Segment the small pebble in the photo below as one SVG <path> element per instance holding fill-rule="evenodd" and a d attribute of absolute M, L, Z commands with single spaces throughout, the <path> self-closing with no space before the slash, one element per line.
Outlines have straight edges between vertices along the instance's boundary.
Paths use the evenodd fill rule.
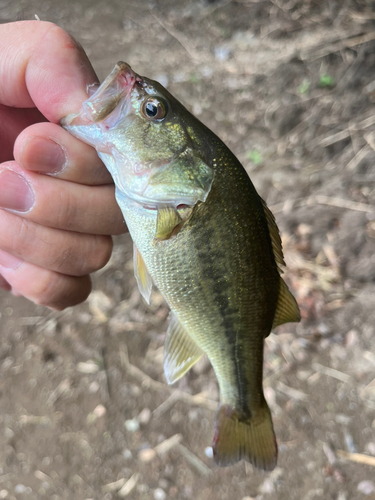
<path fill-rule="evenodd" d="M 82 373 L 87 374 L 92 374 L 97 373 L 100 369 L 99 364 L 92 360 L 88 360 L 87 362 L 79 362 L 76 367 L 78 372 Z"/>
<path fill-rule="evenodd" d="M 368 442 L 365 447 L 365 451 L 374 456 L 375 456 L 375 442 Z"/>
<path fill-rule="evenodd" d="M 14 433 L 11 428 L 6 427 L 4 431 L 4 435 L 6 439 L 12 439 L 14 437 Z"/>
<path fill-rule="evenodd" d="M 0 499 L 6 499 L 8 496 L 8 491 L 4 489 L 0 491 Z"/>
<path fill-rule="evenodd" d="M 213 451 L 212 447 L 208 446 L 210 447 L 206 447 L 204 451 L 205 455 L 209 458 L 213 458 Z"/>
<path fill-rule="evenodd" d="M 123 449 L 122 456 L 127 460 L 133 459 L 132 458 L 133 456 L 131 451 L 129 449 L 125 449 L 124 451 Z"/>
<path fill-rule="evenodd" d="M 25 493 L 26 489 L 26 486 L 22 484 L 17 484 L 15 487 L 15 493 L 16 493 L 20 494 Z"/>
<path fill-rule="evenodd" d="M 99 404 L 100 405 L 97 405 L 93 411 L 93 414 L 99 418 L 104 416 L 106 413 L 106 409 L 103 405 Z"/>
<path fill-rule="evenodd" d="M 215 58 L 219 60 L 219 61 L 223 61 L 227 60 L 230 56 L 230 52 L 231 54 L 229 47 L 222 45 L 221 46 L 217 46 L 214 48 L 214 52 Z"/>
<path fill-rule="evenodd" d="M 139 460 L 140 460 L 145 463 L 151 462 L 156 456 L 156 453 L 154 449 L 148 448 L 140 451 L 138 455 Z"/>
<path fill-rule="evenodd" d="M 138 419 L 137 419 L 141 425 L 147 425 L 149 422 L 151 418 L 151 410 L 148 408 L 144 408 L 140 413 L 138 416 Z"/>
<path fill-rule="evenodd" d="M 124 423 L 124 425 L 127 431 L 131 432 L 135 432 L 139 430 L 140 426 L 138 420 L 136 419 L 132 419 L 130 420 L 126 420 Z"/>
<path fill-rule="evenodd" d="M 165 500 L 167 498 L 166 494 L 164 490 L 160 488 L 157 488 L 154 492 L 154 499 L 157 500 Z"/>
<path fill-rule="evenodd" d="M 89 386 L 89 393 L 93 394 L 97 392 L 100 388 L 99 384 L 95 381 L 93 381 Z"/>
<path fill-rule="evenodd" d="M 359 483 L 357 489 L 362 493 L 366 495 L 369 495 L 375 492 L 375 483 L 369 480 L 364 480 Z"/>

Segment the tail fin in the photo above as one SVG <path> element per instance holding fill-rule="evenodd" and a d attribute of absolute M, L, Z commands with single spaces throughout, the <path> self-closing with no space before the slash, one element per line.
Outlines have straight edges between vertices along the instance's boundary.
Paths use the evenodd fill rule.
<path fill-rule="evenodd" d="M 226 466 L 234 464 L 242 459 L 247 460 L 256 467 L 268 471 L 273 470 L 276 465 L 277 459 L 277 445 L 272 422 L 270 411 L 266 403 L 249 417 L 243 417 L 239 411 L 228 405 L 223 405 L 219 407 L 216 417 L 215 424 L 215 432 L 212 445 L 215 463 L 220 466 Z"/>

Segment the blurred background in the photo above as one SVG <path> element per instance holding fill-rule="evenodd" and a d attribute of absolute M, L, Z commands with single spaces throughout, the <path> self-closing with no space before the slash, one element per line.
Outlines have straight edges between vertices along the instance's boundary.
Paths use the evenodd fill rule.
<path fill-rule="evenodd" d="M 128 235 L 116 239 L 113 255 L 108 265 L 94 276 L 94 291 L 83 305 L 56 313 L 0 291 L 0 499 L 139 500 L 191 499 L 198 500 L 375 499 L 375 8 L 373 0 L 248 0 L 196 1 L 68 0 L 57 2 L 42 0 L 0 0 L 0 22 L 39 18 L 57 23 L 82 44 L 102 80 L 118 60 L 129 62 L 136 71 L 161 82 L 200 119 L 222 138 L 244 164 L 258 191 L 273 210 L 282 233 L 287 269 L 285 276 L 301 307 L 302 323 L 284 325 L 266 339 L 264 384 L 279 443 L 279 466 L 270 474 L 257 471 L 243 462 L 223 470 L 214 466 L 210 449 L 218 390 L 216 380 L 207 360 L 201 360 L 175 387 L 166 386 L 162 365 L 168 309 L 156 290 L 149 308 L 138 293 L 133 275 L 132 244 Z"/>

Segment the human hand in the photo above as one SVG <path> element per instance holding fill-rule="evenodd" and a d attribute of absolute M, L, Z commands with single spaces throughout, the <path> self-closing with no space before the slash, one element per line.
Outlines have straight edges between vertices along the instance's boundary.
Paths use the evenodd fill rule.
<path fill-rule="evenodd" d="M 25 21 L 0 25 L 0 163 L 0 205 L 0 287 L 26 297 L 36 303 L 60 310 L 85 300 L 91 291 L 90 273 L 103 267 L 109 259 L 112 249 L 111 235 L 124 233 L 126 229 L 121 212 L 115 201 L 112 179 L 94 149 L 76 139 L 58 125 L 62 117 L 78 111 L 87 96 L 87 86 L 98 81 L 84 51 L 68 34 L 54 24 L 40 21 Z"/>

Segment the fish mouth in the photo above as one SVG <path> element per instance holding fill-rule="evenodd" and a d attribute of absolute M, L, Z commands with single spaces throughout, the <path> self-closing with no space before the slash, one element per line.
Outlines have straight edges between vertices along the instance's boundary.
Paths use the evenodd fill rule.
<path fill-rule="evenodd" d="M 89 126 L 91 124 L 98 124 L 102 125 L 105 121 L 105 129 L 108 129 L 115 125 L 120 118 L 129 113 L 130 109 L 130 101 L 129 97 L 135 85 L 139 84 L 143 85 L 143 81 L 141 77 L 135 73 L 127 63 L 119 61 L 111 72 L 98 88 L 93 92 L 87 100 L 83 102 L 82 107 L 79 113 L 68 115 L 60 121 L 61 125 L 71 131 L 73 127 Z"/>
<path fill-rule="evenodd" d="M 87 117 L 95 123 L 101 122 L 111 115 L 118 106 L 120 102 L 127 98 L 131 93 L 135 84 L 143 81 L 132 69 L 127 63 L 121 61 L 117 63 L 112 71 L 92 96 L 83 103 L 83 108 Z"/>

